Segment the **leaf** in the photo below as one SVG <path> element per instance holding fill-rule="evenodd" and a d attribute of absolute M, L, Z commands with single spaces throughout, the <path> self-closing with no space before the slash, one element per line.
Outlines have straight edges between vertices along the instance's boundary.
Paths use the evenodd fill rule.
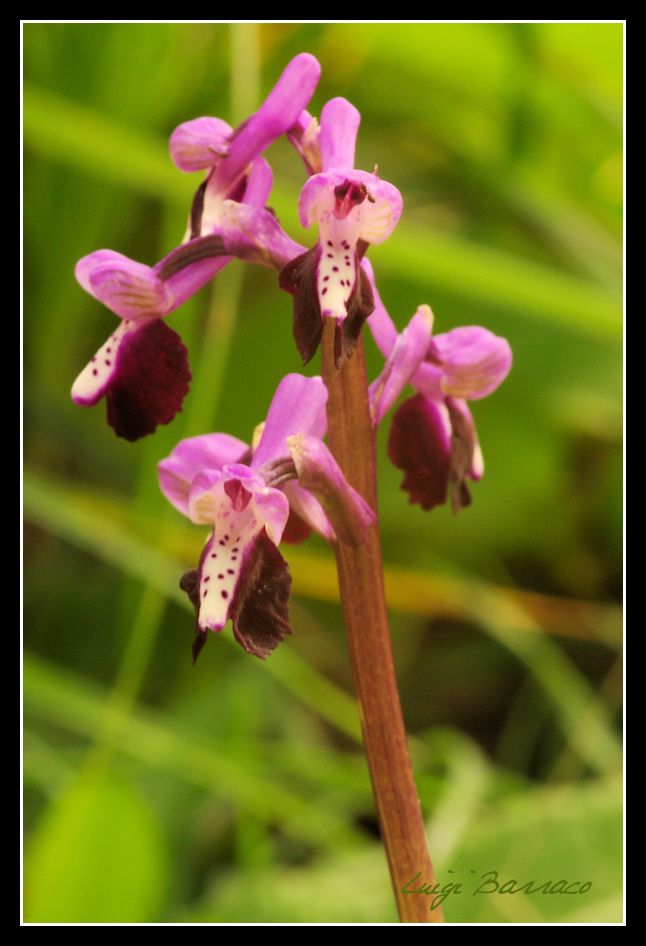
<path fill-rule="evenodd" d="M 164 894 L 167 878 L 167 860 L 159 825 L 150 808 L 136 791 L 127 784 L 111 778 L 83 777 L 55 799 L 46 810 L 35 831 L 27 852 L 25 876 L 25 920 L 31 923 L 136 923 L 153 920 Z"/>

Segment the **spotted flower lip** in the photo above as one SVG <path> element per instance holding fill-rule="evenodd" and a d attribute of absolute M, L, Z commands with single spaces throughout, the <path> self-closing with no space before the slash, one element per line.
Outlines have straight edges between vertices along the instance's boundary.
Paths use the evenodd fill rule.
<path fill-rule="evenodd" d="M 227 434 L 218 433 L 183 440 L 158 466 L 160 488 L 168 500 L 194 523 L 213 528 L 196 569 L 183 578 L 183 586 L 196 607 L 196 648 L 199 653 L 207 630 L 219 631 L 231 617 L 236 638 L 248 652 L 264 658 L 290 631 L 288 620 L 289 571 L 276 546 L 284 539 L 305 537 L 297 524 L 317 531 L 329 541 L 341 540 L 357 544 L 363 541 L 375 515 L 365 501 L 350 487 L 322 440 L 326 430 L 327 390 L 321 378 L 289 374 L 279 384 L 265 420 L 251 446 Z"/>
<path fill-rule="evenodd" d="M 454 513 L 472 502 L 466 479 L 479 480 L 484 472 L 484 463 L 472 415 L 466 401 L 484 398 L 500 385 L 511 369 L 512 353 L 507 341 L 478 326 L 461 327 L 432 337 L 432 316 L 427 306 L 421 306 L 402 333 L 398 333 L 378 294 L 370 264 L 365 260 L 364 266 L 373 286 L 375 308 L 368 321 L 373 336 L 386 361 L 383 369 L 369 390 L 373 421 L 379 423 L 409 383 L 418 393 L 401 404 L 394 415 L 388 442 L 389 457 L 404 472 L 403 489 L 408 493 L 411 503 L 418 503 L 426 510 L 446 502 L 449 492 Z"/>
<path fill-rule="evenodd" d="M 307 363 L 320 343 L 323 318 L 334 318 L 337 328 L 337 366 L 350 355 L 358 338 L 363 323 L 374 307 L 370 283 L 362 274 L 361 260 L 369 244 L 384 242 L 396 225 L 402 212 L 402 199 L 398 190 L 375 174 L 354 169 L 356 138 L 360 122 L 359 112 L 345 99 L 337 98 L 327 102 L 322 111 L 318 142 L 322 170 L 309 178 L 301 191 L 298 205 L 300 222 L 305 228 L 318 224 L 318 239 L 315 247 L 290 262 L 281 273 L 280 286 L 294 295 L 294 336 L 303 360 Z"/>
<path fill-rule="evenodd" d="M 99 250 L 80 259 L 74 274 L 82 287 L 124 320 L 73 383 L 72 398 L 78 405 L 91 406 L 106 397 L 108 422 L 119 436 L 132 441 L 155 431 L 158 425 L 170 422 L 181 408 L 191 380 L 187 351 L 178 334 L 161 320 L 206 284 L 237 254 L 274 266 L 276 253 L 281 264 L 301 249 L 282 232 L 267 210 L 258 220 L 235 216 L 232 205 L 263 209 L 272 186 L 271 169 L 261 154 L 271 142 L 294 126 L 311 97 L 320 76 L 320 67 L 315 58 L 304 52 L 289 63 L 258 111 L 234 130 L 220 119 L 203 117 L 181 125 L 171 134 L 170 149 L 174 162 L 184 171 L 205 169 L 208 175 L 195 196 L 183 245 L 178 247 L 152 268 L 111 250 Z M 228 252 L 223 239 L 214 232 L 221 221 L 233 252 Z M 251 245 L 249 226 L 256 228 L 261 243 Z"/>

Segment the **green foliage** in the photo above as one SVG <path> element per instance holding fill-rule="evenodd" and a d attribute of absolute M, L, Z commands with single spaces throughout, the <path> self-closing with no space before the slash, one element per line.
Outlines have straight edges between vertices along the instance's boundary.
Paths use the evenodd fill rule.
<path fill-rule="evenodd" d="M 139 793 L 130 786 L 112 777 L 96 778 L 91 776 L 81 779 L 60 794 L 41 820 L 31 840 L 26 860 L 27 882 L 25 898 L 25 918 L 27 922 L 48 923 L 85 922 L 141 922 L 154 917 L 164 896 L 168 863 L 160 826 Z"/>
<path fill-rule="evenodd" d="M 401 328 L 421 301 L 432 305 L 438 331 L 476 322 L 510 338 L 515 360 L 510 378 L 490 400 L 473 405 L 488 472 L 474 488 L 474 505 L 455 519 L 447 508 L 427 514 L 407 504 L 380 437 L 380 510 L 395 654 L 421 802 L 442 884 L 497 870 L 501 879 L 591 881 L 585 895 L 451 895 L 444 905 L 449 922 L 619 922 L 621 918 L 621 835 L 619 767 L 621 528 L 622 25 L 618 24 L 29 24 L 24 25 L 26 550 L 25 625 L 25 917 L 28 922 L 395 922 L 384 855 L 378 843 L 330 553 L 318 540 L 286 552 L 294 576 L 293 637 L 263 664 L 233 646 L 229 629 L 211 639 L 195 668 L 190 665 L 191 614 L 176 580 L 197 559 L 203 535 L 167 507 L 156 486 L 155 465 L 181 437 L 221 429 L 248 440 L 281 375 L 301 369 L 290 333 L 290 300 L 277 290 L 274 273 L 233 266 L 170 319 L 189 345 L 194 381 L 182 415 L 152 438 L 134 446 L 115 440 L 101 413 L 70 404 L 69 385 L 114 324 L 114 317 L 79 289 L 72 276 L 78 257 L 104 246 L 152 264 L 180 239 L 197 178 L 177 171 L 168 159 L 166 138 L 178 122 L 206 113 L 237 121 L 254 108 L 290 56 L 306 48 L 320 59 L 324 75 L 311 107 L 315 114 L 333 94 L 349 97 L 363 114 L 357 159 L 401 188 L 406 211 L 391 241 L 371 252 L 383 298 Z M 294 209 L 303 169 L 285 142 L 268 153 L 277 177 L 270 201 L 288 232 L 307 243 Z M 380 358 L 368 342 L 369 372 L 377 372 Z"/>

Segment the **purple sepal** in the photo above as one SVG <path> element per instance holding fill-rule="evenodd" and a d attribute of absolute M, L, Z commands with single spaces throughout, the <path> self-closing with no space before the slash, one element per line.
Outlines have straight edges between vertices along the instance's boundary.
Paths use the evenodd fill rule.
<path fill-rule="evenodd" d="M 493 392 L 509 374 L 512 362 L 512 353 L 508 341 L 479 326 L 467 326 L 457 328 L 434 337 L 429 347 L 428 360 L 441 368 L 440 386 L 444 394 L 458 398 L 481 399 Z"/>
<path fill-rule="evenodd" d="M 253 455 L 252 468 L 256 470 L 288 454 L 287 438 L 293 434 L 299 433 L 310 434 L 320 438 L 325 435 L 327 427 L 326 407 L 328 396 L 327 388 L 319 375 L 310 378 L 293 373 L 284 377 L 280 382 L 272 399 L 260 440 Z"/>
<path fill-rule="evenodd" d="M 287 443 L 298 473 L 299 485 L 317 498 L 329 518 L 338 539 L 346 544 L 357 546 L 365 542 L 368 530 L 375 521 L 375 514 L 363 497 L 348 483 L 336 461 L 324 443 L 316 437 L 298 433 L 288 438 Z"/>
<path fill-rule="evenodd" d="M 275 544 L 270 540 L 263 529 L 246 554 L 230 613 L 235 638 L 245 651 L 264 660 L 286 636 L 292 632 L 289 622 L 288 603 L 291 586 L 291 577 L 286 563 Z"/>
<path fill-rule="evenodd" d="M 224 251 L 231 256 L 281 270 L 299 254 L 303 253 L 303 247 L 291 239 L 283 230 L 275 216 L 267 209 L 229 201 L 225 201 L 221 206 L 218 220 L 214 233 L 222 239 Z"/>
<path fill-rule="evenodd" d="M 76 264 L 75 273 L 77 280 L 82 287 L 123 319 L 132 320 L 167 314 L 170 310 L 171 300 L 168 291 L 153 268 L 132 260 L 117 252 L 108 250 L 99 250 L 84 257 Z"/>
<path fill-rule="evenodd" d="M 234 131 L 229 144 L 229 154 L 216 168 L 209 184 L 215 193 L 226 194 L 251 161 L 258 156 L 275 140 L 290 130 L 298 120 L 301 113 L 307 106 L 319 80 L 321 70 L 318 61 L 308 53 L 301 53 L 289 62 L 275 85 L 256 113 L 248 118 Z"/>
<path fill-rule="evenodd" d="M 377 346 L 384 357 L 388 358 L 397 340 L 398 335 L 397 330 L 384 305 L 378 292 L 374 275 L 374 271 L 369 259 L 365 257 L 361 264 L 370 282 L 373 295 L 374 309 L 368 319 L 368 325 Z"/>
<path fill-rule="evenodd" d="M 305 110 L 303 110 L 297 121 L 287 133 L 287 138 L 301 156 L 308 175 L 322 172 L 322 165 L 319 140 L 320 132 L 318 120 Z"/>
<path fill-rule="evenodd" d="M 161 491 L 173 506 L 188 517 L 188 501 L 191 485 L 196 476 L 206 469 L 221 470 L 225 465 L 246 463 L 252 454 L 248 445 L 234 437 L 224 433 L 215 433 L 185 439 L 178 443 L 169 456 L 158 463 L 158 474 Z"/>
<path fill-rule="evenodd" d="M 354 168 L 356 139 L 361 119 L 360 112 L 349 102 L 345 98 L 337 97 L 327 102 L 322 109 L 320 121 L 320 147 L 322 168 L 325 172 L 332 168 L 338 168 L 347 169 Z"/>
<path fill-rule="evenodd" d="M 397 337 L 391 352 L 380 375 L 370 386 L 369 393 L 372 417 L 375 424 L 379 424 L 411 379 L 420 364 L 426 355 L 431 339 L 433 320 L 432 312 L 428 306 L 421 305 L 403 332 Z"/>
<path fill-rule="evenodd" d="M 391 184 L 368 172 L 350 169 L 335 168 L 312 176 L 305 183 L 299 195 L 298 212 L 301 225 L 306 228 L 316 223 L 332 222 L 331 218 L 346 222 L 348 228 L 344 235 L 348 241 L 355 244 L 360 239 L 370 244 L 382 242 L 391 234 L 398 222 L 403 208 L 403 199 L 398 189 Z"/>
<path fill-rule="evenodd" d="M 132 442 L 154 431 L 158 425 L 169 423 L 181 409 L 183 400 L 188 391 L 191 377 L 187 351 L 179 335 L 158 318 L 125 335 L 116 357 L 115 370 L 107 391 L 107 419 L 117 435 Z"/>
<path fill-rule="evenodd" d="M 184 171 L 191 172 L 215 166 L 229 151 L 228 142 L 233 130 L 227 123 L 219 119 L 210 117 L 201 117 L 181 124 L 170 134 L 169 149 L 173 161 L 178 168 Z"/>

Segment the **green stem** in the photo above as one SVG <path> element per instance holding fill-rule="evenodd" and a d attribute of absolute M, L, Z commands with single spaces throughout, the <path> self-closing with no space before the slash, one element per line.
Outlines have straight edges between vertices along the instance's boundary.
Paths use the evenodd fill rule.
<path fill-rule="evenodd" d="M 365 750 L 371 775 L 374 796 L 400 919 L 404 922 L 443 922 L 441 907 L 429 910 L 429 897 L 404 891 L 407 885 L 414 890 L 425 884 L 433 887 L 436 883 L 427 846 L 424 827 L 408 749 L 392 654 L 385 598 L 378 522 L 371 528 L 366 544 L 356 548 L 340 543 L 336 545 L 337 566 L 353 676 L 359 705 Z M 338 371 L 334 362 L 334 322 L 326 318 L 323 336 L 322 374 L 329 390 L 328 417 L 330 446 L 347 479 L 376 510 L 377 504 L 375 437 L 369 411 L 363 342 Z"/>

